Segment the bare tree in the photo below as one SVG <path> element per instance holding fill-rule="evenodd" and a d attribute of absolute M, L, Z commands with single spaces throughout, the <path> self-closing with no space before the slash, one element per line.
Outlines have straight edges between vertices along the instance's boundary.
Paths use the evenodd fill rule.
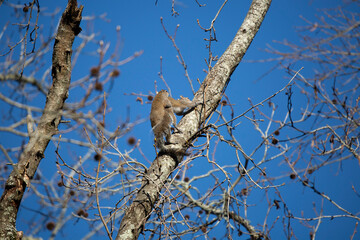
<path fill-rule="evenodd" d="M 182 161 L 184 154 L 193 141 L 209 127 L 206 126 L 199 130 L 204 125 L 206 120 L 215 110 L 218 106 L 228 83 L 233 72 L 237 67 L 260 27 L 263 20 L 270 5 L 271 1 L 258 1 L 254 0 L 242 25 L 231 43 L 225 52 L 208 74 L 194 98 L 195 102 L 203 102 L 204 106 L 200 112 L 194 111 L 183 118 L 178 126 L 182 133 L 173 134 L 171 141 L 173 144 L 155 159 L 145 175 L 143 176 L 142 185 L 139 190 L 136 197 L 123 218 L 121 224 L 119 232 L 116 239 L 137 239 L 147 219 L 155 208 L 160 196 L 160 192 L 170 175 Z M 224 208 L 216 214 L 231 216 L 232 220 L 241 224 L 247 229 L 252 239 L 260 239 L 262 234 L 257 232 L 246 220 L 233 212 L 230 213 L 226 205 L 229 196 L 225 196 Z"/>
<path fill-rule="evenodd" d="M 292 136 L 285 139 L 280 139 L 280 143 L 290 143 L 294 146 L 291 152 L 283 157 L 290 170 L 290 178 L 299 181 L 315 195 L 319 197 L 315 208 L 316 217 L 294 215 L 289 213 L 288 218 L 305 223 L 309 230 L 310 239 L 315 239 L 317 233 L 325 219 L 340 219 L 349 218 L 353 220 L 354 231 L 349 238 L 354 239 L 358 223 L 360 219 L 357 213 L 350 211 L 354 207 L 338 200 L 342 194 L 343 188 L 353 189 L 347 195 L 349 199 L 354 197 L 358 199 L 358 183 L 350 186 L 335 187 L 338 180 L 327 180 L 329 185 L 334 186 L 332 191 L 328 192 L 322 190 L 324 186 L 316 184 L 316 179 L 321 179 L 321 171 L 327 171 L 329 166 L 339 167 L 339 171 L 333 175 L 349 180 L 353 177 L 343 169 L 350 164 L 351 168 L 357 168 L 360 163 L 359 144 L 359 129 L 360 124 L 359 107 L 359 93 L 360 79 L 358 63 L 360 59 L 358 54 L 359 38 L 360 14 L 346 9 L 358 6 L 359 2 L 355 1 L 351 3 L 346 3 L 336 9 L 324 10 L 315 22 L 302 18 L 307 26 L 299 28 L 303 45 L 295 44 L 287 41 L 279 42 L 285 50 L 278 50 L 272 47 L 266 50 L 279 57 L 268 61 L 275 61 L 281 66 L 286 68 L 290 75 L 294 74 L 293 65 L 299 63 L 313 71 L 297 74 L 295 85 L 287 90 L 288 122 L 281 124 L 278 131 L 292 129 Z M 301 94 L 306 103 L 299 112 L 293 104 L 295 94 Z M 335 207 L 337 215 L 331 212 L 331 207 Z M 289 236 L 296 236 L 292 232 Z M 331 206 L 326 207 L 328 202 Z"/>
<path fill-rule="evenodd" d="M 219 59 L 212 49 L 217 40 L 215 26 L 228 0 L 221 2 L 217 12 L 206 29 L 198 19 L 198 27 L 207 34 L 206 79 L 195 82 L 187 66 L 186 59 L 177 43 L 177 26 L 173 35 L 169 34 L 164 19 L 160 18 L 165 34 L 173 45 L 184 74 L 184 80 L 194 94 L 194 101 L 204 103 L 183 117 L 171 137 L 171 143 L 151 161 L 152 156 L 142 149 L 145 135 L 140 139 L 127 135 L 142 119 L 130 122 L 130 115 L 113 129 L 108 123 L 113 103 L 109 101 L 113 83 L 120 74 L 119 67 L 141 55 L 141 51 L 123 59 L 119 57 L 120 27 L 116 27 L 117 41 L 113 53 L 109 43 L 99 39 L 90 26 L 76 36 L 80 43 L 72 48 L 72 42 L 79 31 L 82 8 L 74 1 L 70 0 L 58 28 L 58 33 L 48 38 L 43 36 L 38 23 L 41 13 L 38 0 L 30 3 L 22 6 L 6 2 L 17 14 L 21 27 L 16 34 L 9 34 L 10 24 L 4 26 L 5 35 L 19 37 L 16 41 L 0 38 L 7 48 L 1 55 L 7 59 L 2 62 L 1 82 L 7 91 L 0 93 L 0 99 L 6 106 L 0 129 L 2 133 L 17 136 L 19 144 L 13 147 L 2 141 L 0 145 L 1 155 L 7 160 L 0 163 L 0 181 L 6 183 L 0 204 L 1 234 L 9 239 L 40 235 L 48 230 L 50 240 L 59 237 L 68 229 L 81 231 L 77 224 L 89 226 L 83 233 L 83 239 L 98 238 L 135 239 L 139 238 L 152 239 L 211 239 L 220 236 L 224 238 L 265 239 L 275 238 L 300 239 L 309 234 L 311 239 L 323 236 L 321 230 L 336 221 L 350 220 L 354 232 L 344 231 L 344 235 L 355 240 L 359 218 L 353 207 L 341 199 L 343 189 L 337 189 L 337 181 L 353 177 L 341 171 L 357 167 L 359 159 L 358 63 L 358 13 L 346 12 L 341 8 L 336 11 L 323 11 L 326 17 L 314 22 L 306 20 L 308 26 L 300 29 L 303 33 L 303 46 L 284 41 L 283 46 L 266 50 L 279 57 L 260 62 L 276 62 L 277 66 L 284 66 L 290 78 L 274 93 L 255 103 L 249 98 L 248 106 L 240 114 L 234 104 L 246 106 L 237 102 L 225 91 L 232 75 L 233 82 L 238 80 L 234 72 L 263 22 L 271 1 L 253 0 L 246 17 L 228 48 Z M 69 79 L 87 47 L 94 44 L 97 52 L 91 52 L 99 61 L 81 76 Z M 20 219 L 30 227 L 23 233 L 14 228 L 19 208 L 31 212 L 32 219 Z M 140 107 L 151 103 L 155 93 L 129 93 Z M 49 174 L 37 166 L 47 150 L 46 159 L 52 159 L 57 172 Z M 50 45 L 55 38 L 53 56 L 63 56 L 63 60 L 53 57 L 53 63 L 46 62 L 46 56 L 52 49 Z M 358 185 L 355 181 L 352 186 L 340 186 L 354 189 L 347 198 L 358 199 Z M 89 25 L 94 19 L 107 21 L 106 15 L 96 17 L 86 16 L 81 20 Z M 163 73 L 161 57 L 159 78 L 170 91 L 170 87 Z M 174 16 L 180 15 L 173 0 L 170 10 Z M 242 133 L 244 129 L 253 129 L 251 136 Z M 68 86 L 54 91 L 57 84 Z M 330 191 L 323 182 L 335 186 Z M 337 170 L 333 175 L 329 169 L 332 165 Z M 72 41 L 58 34 L 71 35 Z M 207 7 L 198 1 L 194 1 L 199 7 Z M 45 109 L 38 102 L 44 102 L 47 95 Z M 55 20 L 57 10 L 50 17 Z M 312 76 L 309 66 L 316 71 Z M 60 94 L 56 100 L 52 94 Z"/>
<path fill-rule="evenodd" d="M 3 239 L 18 239 L 22 237 L 23 232 L 17 232 L 15 226 L 17 214 L 26 187 L 30 185 L 30 181 L 34 176 L 41 159 L 43 159 L 45 150 L 51 138 L 58 130 L 58 126 L 61 120 L 61 112 L 68 94 L 71 76 L 71 66 L 72 46 L 75 36 L 82 30 L 79 26 L 81 20 L 82 6 L 78 7 L 76 0 L 69 2 L 60 22 L 54 46 L 52 71 L 53 83 L 48 92 L 45 106 L 37 128 L 29 132 L 29 140 L 20 156 L 18 163 L 13 165 L 13 170 L 6 183 L 5 188 L 0 201 L 0 237 Z"/>
<path fill-rule="evenodd" d="M 44 36 L 36 33 L 39 29 L 38 20 L 41 14 L 39 2 L 35 0 L 27 5 L 18 5 L 5 3 L 18 14 L 20 28 L 18 34 L 19 38 L 15 44 L 9 39 L 2 39 L 9 48 L 3 52 L 2 56 L 7 57 L 1 66 L 7 70 L 0 74 L 0 78 L 4 85 L 4 89 L 9 90 L 10 94 L 0 92 L 0 99 L 8 106 L 3 108 L 3 117 L 10 125 L 0 127 L 0 131 L 4 133 L 10 133 L 21 138 L 20 145 L 12 148 L 6 147 L 5 141 L 0 144 L 0 149 L 7 161 L 1 164 L 1 181 L 4 181 L 10 164 L 12 171 L 6 182 L 1 202 L 1 237 L 11 239 L 20 238 L 23 232 L 16 232 L 15 225 L 17 215 L 26 187 L 31 189 L 32 193 L 39 198 L 42 209 L 47 208 L 44 226 L 53 233 L 50 238 L 54 238 L 68 221 L 74 218 L 72 207 L 76 208 L 75 217 L 81 217 L 88 216 L 86 207 L 74 204 L 70 201 L 76 190 L 76 197 L 92 198 L 91 189 L 92 184 L 88 185 L 90 180 L 86 182 L 87 190 L 81 193 L 81 185 L 67 179 L 74 179 L 74 175 L 78 174 L 95 180 L 95 176 L 86 173 L 81 173 L 81 169 L 90 158 L 98 162 L 106 157 L 95 151 L 96 146 L 91 142 L 90 138 L 94 137 L 101 140 L 105 136 L 109 139 L 115 139 L 126 134 L 140 121 L 131 123 L 128 119 L 115 129 L 111 131 L 105 128 L 105 116 L 108 112 L 106 100 L 108 96 L 101 93 L 105 87 L 109 86 L 108 94 L 111 90 L 111 84 L 120 74 L 119 67 L 140 56 L 142 52 L 137 52 L 132 56 L 120 61 L 118 55 L 120 42 L 119 37 L 120 28 L 116 29 L 118 37 L 117 46 L 109 58 L 105 56 L 110 46 L 102 41 L 97 42 L 99 63 L 91 68 L 83 77 L 70 83 L 72 70 L 85 46 L 94 41 L 95 33 L 88 33 L 80 34 L 81 43 L 75 50 L 71 48 L 76 35 L 81 31 L 80 25 L 82 6 L 78 7 L 76 1 L 69 1 L 61 20 L 58 26 L 54 26 L 58 31 L 55 36 Z M 44 173 L 37 169 L 50 140 L 57 143 L 55 153 L 58 158 L 57 166 L 59 171 L 52 180 L 47 180 Z M 84 147 L 88 149 L 84 157 L 72 165 L 61 157 L 60 143 L 68 144 L 74 147 Z M 46 56 L 51 49 L 49 45 L 55 39 L 52 65 L 47 62 Z M 68 96 L 75 92 L 81 97 L 69 103 L 64 103 Z M 6 24 L 2 30 L 7 34 L 12 35 L 10 24 Z M 36 107 L 43 98 L 47 96 L 45 108 Z M 71 170 L 69 174 L 61 170 L 62 166 Z M 59 10 L 55 9 L 49 16 L 54 17 Z M 31 234 L 35 234 L 42 229 L 37 228 Z M 133 145 L 137 142 L 131 143 L 134 139 L 129 139 L 129 144 Z M 59 191 L 60 187 L 65 187 L 65 191 Z M 26 50 L 33 44 L 32 51 Z M 31 207 L 30 211 L 39 212 Z M 106 176 L 98 181 L 110 178 Z M 117 169 L 110 176 L 116 175 Z M 30 226 L 36 223 L 29 221 Z M 25 144 L 27 137 L 30 141 Z M 17 52 L 18 46 L 22 50 Z M 20 55 L 16 60 L 16 53 Z M 122 166 L 117 164 L 118 170 Z M 40 43 L 40 47 L 34 47 Z M 36 17 L 34 21 L 34 12 Z"/>

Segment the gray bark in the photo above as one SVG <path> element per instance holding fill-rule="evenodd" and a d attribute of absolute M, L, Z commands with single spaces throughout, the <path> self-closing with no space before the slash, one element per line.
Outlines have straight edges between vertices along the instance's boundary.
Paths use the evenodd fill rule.
<path fill-rule="evenodd" d="M 28 185 L 35 174 L 40 161 L 44 158 L 44 152 L 52 136 L 57 134 L 58 128 L 61 118 L 60 113 L 68 96 L 69 87 L 71 78 L 71 65 L 72 45 L 76 35 L 81 31 L 80 24 L 83 6 L 77 7 L 77 0 L 69 0 L 60 22 L 54 45 L 52 61 L 52 73 L 53 83 L 47 95 L 45 107 L 38 126 L 30 136 L 29 141 L 21 155 L 18 163 L 13 166 L 13 170 L 8 178 L 2 195 L 0 201 L 0 239 L 20 239 L 22 236 L 22 232 L 16 230 L 16 219 L 20 204 L 27 185 Z"/>

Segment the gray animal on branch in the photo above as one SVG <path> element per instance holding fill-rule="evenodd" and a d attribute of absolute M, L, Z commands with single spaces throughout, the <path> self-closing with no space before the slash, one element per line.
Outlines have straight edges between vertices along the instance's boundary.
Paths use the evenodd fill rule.
<path fill-rule="evenodd" d="M 150 115 L 150 120 L 152 128 L 155 138 L 156 147 L 161 150 L 166 143 L 168 144 L 170 143 L 171 127 L 172 124 L 176 130 L 180 132 L 180 131 L 177 127 L 177 122 L 176 117 L 174 113 L 178 115 L 185 115 L 196 107 L 200 103 L 194 103 L 186 97 L 182 97 L 177 100 L 171 97 L 169 97 L 169 93 L 165 90 L 160 90 L 154 98 L 152 103 Z M 166 142 L 164 140 L 165 137 Z"/>

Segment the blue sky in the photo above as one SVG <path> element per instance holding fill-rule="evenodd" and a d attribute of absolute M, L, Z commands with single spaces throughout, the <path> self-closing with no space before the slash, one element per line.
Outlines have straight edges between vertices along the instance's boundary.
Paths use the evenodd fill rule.
<path fill-rule="evenodd" d="M 83 17 L 99 16 L 106 13 L 105 20 L 99 18 L 94 21 L 81 21 L 82 33 L 93 32 L 97 34 L 96 39 L 111 43 L 109 54 L 115 47 L 117 37 L 116 27 L 121 26 L 121 44 L 120 59 L 124 59 L 139 51 L 143 51 L 142 55 L 126 65 L 120 67 L 121 75 L 115 80 L 111 94 L 107 100 L 112 110 L 107 116 L 106 125 L 112 131 L 125 119 L 129 106 L 131 120 L 145 119 L 128 135 L 118 143 L 125 149 L 131 149 L 126 144 L 126 137 L 131 136 L 141 140 L 141 147 L 150 162 L 154 157 L 154 152 L 148 117 L 150 110 L 150 104 L 142 105 L 135 101 L 135 96 L 124 95 L 124 93 L 140 93 L 144 94 L 155 93 L 154 80 L 158 82 L 158 89 L 165 88 L 158 75 L 160 68 L 160 55 L 163 59 L 162 63 L 163 75 L 171 89 L 173 97 L 185 96 L 192 97 L 191 89 L 185 77 L 183 68 L 178 62 L 176 57 L 177 53 L 164 32 L 160 20 L 161 16 L 168 31 L 171 35 L 179 23 L 176 42 L 188 67 L 188 71 L 196 91 L 199 86 L 195 79 L 204 80 L 206 65 L 204 60 L 208 55 L 204 39 L 209 35 L 200 29 L 197 23 L 197 18 L 203 27 L 208 27 L 223 1 L 206 1 L 206 7 L 199 7 L 195 1 L 177 1 L 176 10 L 181 14 L 177 17 L 171 16 L 171 1 L 159 0 L 157 5 L 152 1 L 90 1 L 78 1 L 84 5 Z M 259 80 L 257 79 L 273 67 L 276 63 L 254 63 L 249 60 L 260 60 L 274 57 L 263 51 L 269 45 L 283 50 L 281 45 L 273 42 L 286 39 L 297 44 L 301 43 L 295 26 L 307 25 L 299 16 L 316 21 L 316 16 L 321 14 L 320 9 L 339 6 L 343 2 L 338 0 L 324 1 L 278 0 L 273 2 L 263 24 L 244 58 L 232 76 L 226 92 L 234 106 L 236 116 L 249 108 L 248 97 L 255 103 L 261 101 L 286 85 L 290 78 L 284 69 L 277 69 Z M 349 208 L 354 214 L 360 210 L 353 197 L 346 197 L 352 190 L 345 188 L 341 191 L 342 186 L 349 186 L 358 181 L 359 164 L 345 162 L 342 166 L 342 175 L 337 176 L 338 166 L 331 166 L 320 171 L 316 180 L 321 189 Z M 250 5 L 251 1 L 232 0 L 227 3 L 215 23 L 216 33 L 218 42 L 213 42 L 212 54 L 221 56 L 240 26 Z M 306 189 L 299 187 L 299 182 L 292 182 L 283 190 L 290 208 L 300 217 L 302 209 L 306 209 L 311 217 L 312 207 L 312 197 L 318 197 Z M 319 230 L 318 239 L 339 239 L 350 236 L 354 228 L 354 221 L 340 220 L 326 221 Z M 90 68 L 98 64 L 98 57 L 93 55 L 98 46 L 96 42 L 89 45 L 80 57 L 71 77 L 73 81 L 89 73 Z M 259 140 L 259 136 L 254 136 L 253 126 L 242 121 L 250 127 L 240 127 L 237 134 L 245 150 L 251 150 Z M 55 144 L 50 143 L 43 161 L 40 165 L 40 169 L 50 180 L 56 171 L 54 148 Z M 55 7 L 60 7 L 62 13 L 67 1 L 40 1 L 40 5 L 44 12 L 52 12 Z M 284 116 L 286 109 L 286 96 L 282 94 L 273 99 L 278 108 L 276 117 Z M 249 217 L 252 222 L 262 224 L 265 208 L 249 210 Z M 0 27 L 7 21 L 13 19 L 8 7 L 4 4 L 0 9 Z M 88 228 L 70 223 L 66 226 L 78 239 Z M 26 227 L 27 221 L 32 215 L 25 210 L 21 210 L 18 219 L 18 228 Z M 309 239 L 309 230 L 297 224 L 296 233 L 299 239 Z M 304 66 L 303 75 L 311 75 L 315 66 L 299 62 L 293 68 L 298 69 Z M 281 176 L 290 171 L 285 165 L 269 166 L 274 172 L 277 168 Z M 257 203 L 266 197 L 260 193 L 254 193 L 247 201 Z M 276 228 L 272 233 L 273 239 L 284 239 L 282 228 Z M 49 18 L 41 16 L 38 22 L 43 25 L 45 33 L 49 28 Z M 194 162 L 192 171 L 196 174 L 200 174 L 202 169 L 198 169 L 196 164 L 208 164 L 205 160 L 201 162 Z M 18 139 L 7 134 L 10 146 L 16 146 Z M 77 101 L 81 95 L 71 93 L 67 102 Z M 302 108 L 302 101 L 300 97 L 294 101 L 294 108 Z M 216 157 L 225 159 L 232 155 L 219 151 Z M 62 233 L 56 239 L 70 239 L 68 233 Z M 85 149 L 77 149 L 72 153 L 79 156 L 84 153 Z M 135 158 L 146 163 L 139 153 L 134 153 Z M 45 239 L 50 235 L 45 231 L 40 234 Z M 73 46 L 78 47 L 80 42 L 78 38 Z M 61 15 L 57 14 L 54 23 L 58 21 Z M 25 200 L 23 204 L 27 206 L 32 205 Z M 328 179 L 332 179 L 330 187 L 327 183 Z M 329 210 L 337 213 L 330 205 Z M 40 96 L 39 107 L 43 104 Z M 74 228 L 79 228 L 73 233 Z"/>

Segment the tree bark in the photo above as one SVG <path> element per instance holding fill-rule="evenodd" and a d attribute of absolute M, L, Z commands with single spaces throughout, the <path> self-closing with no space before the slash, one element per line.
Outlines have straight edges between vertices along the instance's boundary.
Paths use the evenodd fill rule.
<path fill-rule="evenodd" d="M 271 0 L 253 0 L 247 15 L 233 40 L 227 49 L 206 77 L 196 94 L 194 98 L 195 102 L 203 102 L 204 104 L 202 111 L 193 111 L 184 117 L 180 122 L 178 127 L 182 132 L 171 135 L 171 142 L 177 144 L 171 144 L 168 149 L 160 153 L 143 177 L 142 185 L 135 199 L 127 210 L 121 222 L 119 231 L 116 240 L 136 240 L 142 231 L 146 222 L 159 198 L 160 192 L 169 176 L 181 161 L 186 150 L 189 146 L 189 142 L 193 140 L 200 127 L 210 115 L 217 107 L 230 80 L 230 77 L 242 59 L 260 27 L 271 4 Z M 248 229 L 252 239 L 260 239 L 262 235 L 254 230 Z"/>
<path fill-rule="evenodd" d="M 21 155 L 18 163 L 13 166 L 13 170 L 8 178 L 2 195 L 0 201 L 0 239 L 21 239 L 23 233 L 16 230 L 16 220 L 18 211 L 26 186 L 30 184 L 30 180 L 34 177 L 38 166 L 40 162 L 44 157 L 45 150 L 52 136 L 57 134 L 58 128 L 61 118 L 61 111 L 68 96 L 69 87 L 71 78 L 71 65 L 72 45 L 76 35 L 81 32 L 80 23 L 83 6 L 77 7 L 77 0 L 69 0 L 60 22 L 55 40 L 52 59 L 52 76 L 53 80 L 52 85 L 47 95 L 45 107 L 37 128 L 30 134 L 29 141 Z"/>

